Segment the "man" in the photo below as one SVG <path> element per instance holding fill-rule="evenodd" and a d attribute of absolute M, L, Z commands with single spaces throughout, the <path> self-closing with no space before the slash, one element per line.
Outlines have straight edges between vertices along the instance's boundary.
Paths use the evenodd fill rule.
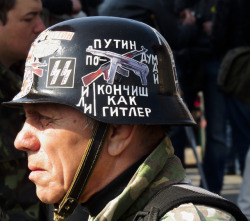
<path fill-rule="evenodd" d="M 44 25 L 40 17 L 40 13 L 42 9 L 42 4 L 40 0 L 14 0 L 8 1 L 3 0 L 5 1 L 1 1 L 1 11 L 0 34 L 0 40 L 1 52 L 0 56 L 1 62 L 7 68 L 18 61 L 25 59 L 29 50 L 31 44 L 38 34 L 45 29 Z"/>
<path fill-rule="evenodd" d="M 55 220 L 63 220 L 68 217 L 79 202 L 90 213 L 90 220 L 130 220 L 145 213 L 138 213 L 157 192 L 176 183 L 187 182 L 184 170 L 174 151 L 170 141 L 166 135 L 162 125 L 194 125 L 194 120 L 179 95 L 173 57 L 170 47 L 162 36 L 154 29 L 142 23 L 127 19 L 99 16 L 66 21 L 53 26 L 45 31 L 34 41 L 26 61 L 25 75 L 21 91 L 7 105 L 22 106 L 26 114 L 26 121 L 15 141 L 16 148 L 28 153 L 28 166 L 31 171 L 29 177 L 36 185 L 36 191 L 39 199 L 46 203 L 54 203 Z M 212 218 L 224 220 L 236 220 L 230 213 L 209 206 L 186 203 L 158 216 L 163 220 L 186 220 L 186 216 L 192 217 L 196 220 L 208 220 Z"/>
<path fill-rule="evenodd" d="M 45 29 L 39 15 L 42 9 L 42 5 L 40 0 L 1 0 L 0 5 L 0 96 L 1 102 L 10 100 L 20 89 L 24 63 L 27 56 L 31 44 L 41 31 Z M 29 172 L 27 169 L 27 158 L 24 153 L 15 150 L 13 143 L 17 132 L 19 131 L 23 122 L 23 114 L 14 111 L 2 106 L 0 109 L 0 125 L 1 123 L 0 135 L 0 206 L 2 210 L 0 220 L 26 220 L 38 220 L 38 209 L 39 205 L 37 197 L 35 195 L 35 188 L 32 182 L 29 181 L 27 177 Z"/>

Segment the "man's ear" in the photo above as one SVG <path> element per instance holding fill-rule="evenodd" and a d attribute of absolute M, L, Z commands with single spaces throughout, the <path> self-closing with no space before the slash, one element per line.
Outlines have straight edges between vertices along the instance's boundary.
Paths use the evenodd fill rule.
<path fill-rule="evenodd" d="M 136 128 L 136 125 L 111 125 L 109 130 L 108 137 L 108 153 L 112 156 L 116 156 L 122 153 L 129 144 L 130 143 Z"/>

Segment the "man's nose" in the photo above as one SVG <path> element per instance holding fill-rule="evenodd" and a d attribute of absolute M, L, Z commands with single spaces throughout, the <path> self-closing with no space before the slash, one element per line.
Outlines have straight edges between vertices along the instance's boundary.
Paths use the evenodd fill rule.
<path fill-rule="evenodd" d="M 40 147 L 40 142 L 37 136 L 35 128 L 33 128 L 30 124 L 26 123 L 25 123 L 23 127 L 19 133 L 18 134 L 14 142 L 16 149 L 23 151 L 37 151 Z"/>
<path fill-rule="evenodd" d="M 40 16 L 38 16 L 35 27 L 34 28 L 34 33 L 39 34 L 46 29 L 46 28 Z"/>

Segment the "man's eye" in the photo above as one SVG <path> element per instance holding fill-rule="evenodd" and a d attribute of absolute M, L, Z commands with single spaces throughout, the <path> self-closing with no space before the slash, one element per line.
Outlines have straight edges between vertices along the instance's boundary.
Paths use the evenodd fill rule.
<path fill-rule="evenodd" d="M 33 18 L 25 18 L 22 20 L 28 23 L 32 22 L 33 20 Z"/>
<path fill-rule="evenodd" d="M 52 121 L 52 119 L 46 116 L 40 115 L 39 118 L 40 121 L 43 126 L 48 126 Z"/>

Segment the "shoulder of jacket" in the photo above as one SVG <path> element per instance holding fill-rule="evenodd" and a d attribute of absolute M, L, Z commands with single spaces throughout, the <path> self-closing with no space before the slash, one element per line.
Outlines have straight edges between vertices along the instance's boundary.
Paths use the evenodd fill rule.
<path fill-rule="evenodd" d="M 222 220 L 229 221 L 236 221 L 236 219 L 229 213 L 219 209 L 203 205 L 198 205 L 190 203 L 186 203 L 188 204 L 183 204 L 173 209 L 165 214 L 160 220 L 161 221 L 184 221 L 188 219 L 190 221 L 198 221 L 202 220 L 202 221 L 206 220 L 210 221 L 211 220 L 219 220 L 224 221 Z"/>

